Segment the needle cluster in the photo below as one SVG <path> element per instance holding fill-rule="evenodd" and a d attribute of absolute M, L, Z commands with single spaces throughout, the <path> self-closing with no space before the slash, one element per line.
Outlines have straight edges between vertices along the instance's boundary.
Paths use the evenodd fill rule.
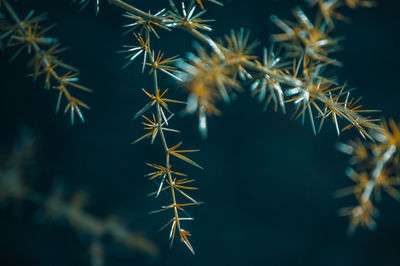
<path fill-rule="evenodd" d="M 331 54 L 339 49 L 340 38 L 331 37 L 330 34 L 333 30 L 332 21 L 318 18 L 322 15 L 317 15 L 314 24 L 299 7 L 292 11 L 298 22 L 283 21 L 276 16 L 271 16 L 271 21 L 279 27 L 283 32 L 271 36 L 271 41 L 283 51 L 283 56 L 279 56 L 273 48 L 268 51 L 265 47 L 262 61 L 253 52 L 258 43 L 249 41 L 249 35 L 242 29 L 227 36 L 221 41 L 215 41 L 206 35 L 198 36 L 199 32 L 189 31 L 204 42 L 209 47 L 196 46 L 197 54 L 188 53 L 186 63 L 179 62 L 178 66 L 183 73 L 179 77 L 183 80 L 183 85 L 189 93 L 187 112 L 192 113 L 197 113 L 199 117 L 199 128 L 202 136 L 206 136 L 207 128 L 205 116 L 220 114 L 215 104 L 221 100 L 228 104 L 236 92 L 244 91 L 247 86 L 258 101 L 265 102 L 264 109 L 272 102 L 277 110 L 279 106 L 282 111 L 286 112 L 285 103 L 291 103 L 295 105 L 295 118 L 301 118 L 303 122 L 308 115 L 314 134 L 320 131 L 326 119 L 331 116 L 338 134 L 351 128 L 355 128 L 363 137 L 372 139 L 367 130 L 378 130 L 375 119 L 367 115 L 375 110 L 364 110 L 359 103 L 360 99 L 349 96 L 352 90 L 345 85 L 339 85 L 336 78 L 326 77 L 323 73 L 326 68 L 339 66 L 343 64 L 332 58 Z M 318 127 L 315 122 L 316 118 L 320 120 Z M 340 126 L 339 120 L 343 120 L 344 125 Z"/>
<path fill-rule="evenodd" d="M 44 27 L 40 24 L 47 18 L 45 14 L 38 15 L 32 10 L 24 19 L 20 19 L 10 4 L 5 0 L 0 3 L 4 6 L 4 10 L 8 16 L 4 20 L 0 21 L 0 42 L 5 41 L 5 47 L 16 47 L 17 49 L 13 56 L 9 59 L 11 63 L 21 52 L 26 51 L 32 58 L 29 63 L 33 70 L 30 75 L 35 81 L 39 76 L 44 76 L 44 88 L 50 90 L 54 90 L 58 91 L 58 97 L 56 107 L 56 113 L 59 111 L 62 99 L 67 101 L 64 113 L 70 113 L 71 124 L 74 124 L 75 117 L 77 114 L 81 121 L 84 122 L 84 117 L 81 108 L 89 109 L 89 106 L 79 99 L 71 94 L 71 89 L 75 89 L 91 93 L 90 89 L 78 83 L 79 79 L 79 71 L 75 68 L 61 61 L 58 56 L 64 50 L 57 39 L 52 37 L 47 36 L 48 31 L 54 26 Z"/>
<path fill-rule="evenodd" d="M 351 141 L 347 143 L 338 143 L 337 148 L 344 153 L 350 156 L 349 164 L 352 166 L 346 169 L 346 174 L 355 184 L 351 186 L 340 190 L 335 194 L 339 197 L 350 196 L 355 196 L 357 204 L 344 208 L 339 211 L 340 215 L 350 217 L 349 233 L 353 233 L 358 226 L 368 228 L 373 231 L 376 226 L 375 218 L 380 214 L 374 205 L 380 202 L 382 191 L 386 192 L 390 196 L 400 202 L 400 192 L 395 186 L 400 185 L 400 166 L 399 162 L 400 156 L 400 127 L 392 119 L 387 122 L 384 119 L 380 125 L 380 131 L 374 133 L 374 138 L 377 142 L 362 142 L 361 140 Z"/>

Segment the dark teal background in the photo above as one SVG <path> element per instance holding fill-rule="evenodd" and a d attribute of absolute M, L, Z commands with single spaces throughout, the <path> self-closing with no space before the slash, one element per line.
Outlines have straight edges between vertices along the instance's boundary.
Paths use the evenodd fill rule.
<path fill-rule="evenodd" d="M 140 73 L 139 61 L 121 72 L 125 59 L 117 52 L 123 44 L 133 44 L 133 39 L 122 35 L 125 19 L 120 16 L 121 10 L 104 1 L 96 18 L 91 5 L 82 12 L 68 0 L 37 0 L 12 3 L 21 16 L 33 8 L 38 12 L 48 12 L 49 24 L 57 21 L 57 26 L 50 32 L 70 48 L 61 58 L 81 70 L 81 83 L 93 89 L 94 94 L 78 94 L 92 109 L 85 112 L 86 123 L 70 126 L 67 116 L 54 114 L 57 96 L 55 92 L 43 90 L 42 79 L 33 84 L 31 79 L 25 77 L 31 70 L 25 66 L 28 57 L 24 55 L 11 64 L 7 63 L 14 50 L 7 49 L 0 56 L 0 137 L 1 151 L 6 151 L 18 137 L 21 128 L 30 128 L 39 138 L 39 146 L 34 171 L 27 178 L 31 184 L 43 192 L 50 191 L 53 184 L 62 183 L 69 193 L 83 187 L 91 196 L 89 211 L 101 217 L 111 214 L 120 215 L 133 230 L 145 232 L 161 249 L 159 257 L 154 259 L 132 252 L 106 238 L 106 265 L 211 265 L 300 265 L 349 266 L 368 265 L 391 266 L 400 265 L 400 204 L 385 195 L 378 207 L 381 213 L 376 231 L 360 230 L 352 237 L 346 235 L 348 220 L 337 216 L 338 209 L 356 202 L 352 199 L 334 199 L 333 192 L 352 183 L 344 174 L 348 158 L 334 149 L 334 143 L 358 137 L 354 131 L 338 138 L 332 125 L 328 123 L 318 136 L 313 136 L 310 125 L 301 126 L 301 122 L 271 110 L 263 113 L 262 106 L 245 92 L 229 106 L 219 105 L 223 116 L 209 119 L 209 139 L 202 142 L 197 132 L 197 119 L 191 116 L 172 120 L 172 126 L 183 132 L 180 139 L 187 148 L 200 148 L 201 152 L 191 157 L 204 167 L 203 171 L 187 167 L 183 169 L 196 179 L 199 190 L 191 195 L 206 204 L 187 210 L 196 220 L 186 227 L 193 234 L 191 241 L 197 253 L 194 257 L 177 241 L 170 251 L 167 231 L 157 231 L 170 217 L 166 215 L 150 215 L 146 213 L 170 202 L 167 194 L 155 200 L 145 196 L 157 187 L 142 176 L 149 171 L 146 162 L 162 163 L 163 152 L 159 143 L 151 146 L 148 142 L 130 145 L 143 131 L 139 121 L 131 121 L 132 116 L 147 101 L 140 88 L 151 88 L 151 77 Z M 344 50 L 337 53 L 337 58 L 345 63 L 343 68 L 333 70 L 341 82 L 347 81 L 351 87 L 356 87 L 355 96 L 362 96 L 365 108 L 383 110 L 381 115 L 399 120 L 400 78 L 399 1 L 381 0 L 376 8 L 344 11 L 345 15 L 354 20 L 352 24 L 338 24 L 336 35 L 345 35 Z M 67 226 L 37 222 L 34 206 L 13 204 L 0 210 L 0 265 L 89 265 L 87 237 Z M 291 9 L 299 5 L 312 14 L 303 1 L 231 0 L 222 8 L 206 2 L 209 11 L 204 17 L 216 18 L 211 36 L 221 36 L 231 29 L 251 28 L 253 38 L 268 46 L 269 35 L 280 31 L 268 19 L 272 13 L 292 21 Z M 182 55 L 192 50 L 192 37 L 176 29 L 171 33 L 160 31 L 161 40 L 154 43 L 154 48 L 161 49 L 169 56 Z M 150 1 L 134 0 L 135 5 L 145 10 L 158 10 L 168 5 L 166 0 Z M 170 88 L 170 95 L 179 99 L 186 97 L 175 83 L 163 76 L 160 86 Z M 261 56 L 261 46 L 256 53 Z"/>

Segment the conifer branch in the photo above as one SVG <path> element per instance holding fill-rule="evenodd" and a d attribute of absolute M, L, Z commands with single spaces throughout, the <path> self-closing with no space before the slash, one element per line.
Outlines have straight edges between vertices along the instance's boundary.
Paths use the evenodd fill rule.
<path fill-rule="evenodd" d="M 15 24 L 8 27 L 8 31 L 2 35 L 0 40 L 5 38 L 9 38 L 7 46 L 21 46 L 11 59 L 12 61 L 25 47 L 29 52 L 34 51 L 34 56 L 31 62 L 34 70 L 31 76 L 36 80 L 41 75 L 45 75 L 45 89 L 56 89 L 59 93 L 56 108 L 56 113 L 59 110 L 62 96 L 66 99 L 68 103 L 64 112 L 70 112 L 71 124 L 74 124 L 74 119 L 76 114 L 84 123 L 84 117 L 80 108 L 91 109 L 86 104 L 71 94 L 68 87 L 72 87 L 76 89 L 88 92 L 93 92 L 90 89 L 77 83 L 78 79 L 78 73 L 77 69 L 66 64 L 57 58 L 57 54 L 63 50 L 59 48 L 58 39 L 45 37 L 44 35 L 51 27 L 41 29 L 39 23 L 46 19 L 44 15 L 35 16 L 33 10 L 25 19 L 21 20 L 7 0 L 3 0 L 2 4 Z M 62 68 L 67 71 L 65 74 L 59 74 L 55 68 Z M 45 49 L 41 46 L 46 46 L 51 48 Z M 52 85 L 52 81 L 55 81 L 56 85 Z"/>

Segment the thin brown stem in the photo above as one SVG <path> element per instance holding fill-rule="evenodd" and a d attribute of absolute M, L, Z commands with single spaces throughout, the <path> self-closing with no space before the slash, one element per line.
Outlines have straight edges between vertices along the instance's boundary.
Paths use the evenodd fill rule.
<path fill-rule="evenodd" d="M 125 10 L 143 18 L 156 22 L 165 22 L 165 20 L 161 18 L 145 12 L 123 1 L 119 0 L 109 0 L 109 4 L 113 4 Z"/>
<path fill-rule="evenodd" d="M 169 170 L 171 166 L 170 163 L 170 157 L 168 145 L 166 139 L 162 125 L 161 105 L 160 105 L 159 101 L 156 101 L 156 112 L 157 126 L 162 143 L 163 148 L 166 156 L 165 163 L 165 168 Z M 171 172 L 167 172 L 168 180 L 170 185 L 171 195 L 173 204 L 174 214 L 174 218 L 178 229 L 180 232 L 180 224 L 179 215 L 177 207 L 176 195 L 174 186 L 174 182 L 172 177 Z M 144 33 L 146 34 L 146 39 L 148 42 L 148 46 L 144 47 L 149 56 L 150 61 L 154 68 L 156 61 L 154 54 L 151 50 L 150 45 L 150 33 L 148 30 Z M 158 73 L 155 67 L 153 71 L 154 91 L 155 95 L 159 95 L 160 91 L 158 83 Z"/>

